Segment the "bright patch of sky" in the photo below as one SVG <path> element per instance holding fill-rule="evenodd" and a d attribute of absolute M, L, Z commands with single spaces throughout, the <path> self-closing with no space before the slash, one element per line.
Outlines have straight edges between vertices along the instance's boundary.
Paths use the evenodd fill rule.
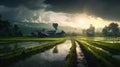
<path fill-rule="evenodd" d="M 120 26 L 120 23 L 117 21 L 111 21 L 105 20 L 99 17 L 93 16 L 91 16 L 85 13 L 77 14 L 72 14 L 62 13 L 58 13 L 50 11 L 46 11 L 48 12 L 42 12 L 42 13 L 39 17 L 38 19 L 34 20 L 34 22 L 38 22 L 42 23 L 40 22 L 45 23 L 57 23 L 62 26 L 70 26 L 76 28 L 88 28 L 90 25 L 91 24 L 97 28 L 102 28 L 107 25 L 108 25 L 113 22 L 118 23 Z"/>

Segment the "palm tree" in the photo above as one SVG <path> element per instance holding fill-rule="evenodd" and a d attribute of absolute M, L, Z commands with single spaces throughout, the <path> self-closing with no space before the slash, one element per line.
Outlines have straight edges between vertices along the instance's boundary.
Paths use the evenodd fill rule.
<path fill-rule="evenodd" d="M 57 30 L 58 24 L 59 23 L 53 23 L 53 28 L 54 26 L 55 30 Z"/>

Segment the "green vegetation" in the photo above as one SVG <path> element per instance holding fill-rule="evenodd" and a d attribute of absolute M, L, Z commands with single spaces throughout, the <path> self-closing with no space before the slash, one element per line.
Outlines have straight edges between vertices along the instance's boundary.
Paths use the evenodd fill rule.
<path fill-rule="evenodd" d="M 99 47 L 107 51 L 108 51 L 113 54 L 118 54 L 120 51 L 120 43 L 114 43 L 115 42 L 119 41 L 120 38 L 108 37 L 77 37 L 77 39 L 82 40 L 83 40 L 94 46 Z M 107 41 L 114 42 L 112 43 L 108 43 L 103 41 Z"/>
<path fill-rule="evenodd" d="M 31 53 L 31 54 L 35 52 L 39 52 L 38 51 L 40 52 L 48 49 L 56 45 L 65 41 L 64 37 L 63 39 L 57 40 L 52 42 L 48 42 L 43 44 L 39 46 L 34 47 L 26 49 L 22 48 L 17 49 L 13 51 L 7 53 L 3 56 L 0 56 L 0 59 L 8 59 L 12 58 L 16 56 L 21 56 L 19 55 L 27 54 Z"/>
<path fill-rule="evenodd" d="M 116 37 L 120 36 L 119 25 L 116 23 L 110 23 L 109 25 L 104 27 L 102 31 L 104 36 L 112 36 Z"/>
<path fill-rule="evenodd" d="M 113 54 L 119 54 L 120 50 L 120 43 L 107 43 L 99 41 L 94 42 L 96 41 L 90 41 L 92 42 L 88 42 L 91 43 L 93 45 L 101 48 L 108 51 Z"/>
<path fill-rule="evenodd" d="M 0 38 L 0 41 L 6 40 L 5 41 L 9 40 L 9 41 L 13 40 L 24 41 L 24 40 L 27 41 L 27 40 L 30 41 L 34 41 L 39 40 L 37 41 L 42 40 L 59 40 L 63 39 L 63 37 L 59 38 L 47 38 L 49 37 L 45 38 L 41 38 L 31 37 L 11 37 L 7 38 L 3 37 L 5 38 Z"/>
<path fill-rule="evenodd" d="M 42 38 L 30 37 L 8 37 L 10 38 L 7 37 L 5 38 L 0 38 L 0 44 L 6 44 L 18 42 L 21 42 L 26 41 L 24 42 L 29 41 L 54 41 L 58 40 L 67 39 L 67 37 L 62 38 L 64 37 L 58 38 Z"/>
<path fill-rule="evenodd" d="M 24 50 L 24 48 L 20 48 L 18 49 L 17 49 L 7 53 L 4 54 L 6 55 L 0 56 L 0 59 L 7 59 L 17 56 L 21 55 Z"/>
<path fill-rule="evenodd" d="M 66 40 L 58 40 L 60 41 L 49 42 L 40 46 L 35 47 L 26 49 L 25 52 L 26 53 L 28 53 L 40 50 L 41 51 L 43 51 L 53 47 L 54 46 L 60 43 L 62 43 Z"/>
<path fill-rule="evenodd" d="M 91 54 L 97 59 L 99 63 L 97 63 L 97 67 L 114 67 L 118 66 L 120 61 L 117 60 L 112 57 L 113 56 L 109 54 L 98 47 L 95 46 L 97 45 L 93 45 L 95 44 L 90 42 L 92 41 L 85 41 L 84 39 L 84 41 L 77 39 L 77 40 L 81 46 L 83 46 L 85 49 L 86 50 Z"/>
<path fill-rule="evenodd" d="M 119 60 L 112 56 L 114 55 L 118 55 L 120 51 L 120 43 L 107 43 L 103 41 L 109 41 L 109 40 L 108 38 L 100 37 L 100 41 L 98 36 L 98 38 L 96 37 L 83 37 L 77 36 L 79 37 L 75 37 L 71 38 L 70 37 L 58 38 L 43 38 L 27 37 L 22 37 L 6 38 L 0 38 L 0 44 L 3 45 L 5 44 L 6 45 L 10 43 L 20 42 L 27 41 L 44 41 L 42 42 L 47 41 L 53 41 L 51 42 L 46 42 L 40 45 L 28 48 L 24 49 L 26 48 L 17 48 L 14 50 L 8 51 L 7 50 L 3 56 L 0 56 L 0 60 L 8 61 L 15 58 L 16 59 L 20 58 L 20 59 L 22 58 L 31 56 L 40 52 L 42 52 L 55 46 L 58 45 L 58 44 L 63 42 L 67 39 L 71 39 L 72 46 L 71 47 L 69 53 L 66 57 L 66 61 L 64 66 L 67 67 L 76 67 L 77 65 L 77 60 L 76 47 L 75 42 L 76 40 L 79 44 L 83 52 L 83 53 L 88 53 L 88 56 L 87 56 L 84 54 L 86 59 L 86 57 L 89 57 L 93 59 L 90 59 L 94 62 L 93 67 L 95 63 L 95 67 L 117 67 L 119 65 L 120 61 L 120 60 Z M 57 52 L 57 47 L 55 47 L 53 51 L 55 51 L 52 53 L 57 53 L 58 51 Z M 112 37 L 111 37 L 110 41 L 111 39 L 112 41 Z M 2 52 L 3 51 L 0 51 L 1 54 Z M 116 40 L 114 37 L 113 39 Z M 4 53 L 4 49 L 3 52 Z M 88 60 L 87 58 L 86 60 Z M 87 66 L 89 67 L 89 65 Z M 88 61 L 87 62 L 88 64 Z"/>
<path fill-rule="evenodd" d="M 76 49 L 75 40 L 72 39 L 71 42 L 72 40 L 72 48 L 71 46 L 70 51 L 66 58 L 66 62 L 65 67 L 76 67 L 77 63 L 77 58 Z"/>

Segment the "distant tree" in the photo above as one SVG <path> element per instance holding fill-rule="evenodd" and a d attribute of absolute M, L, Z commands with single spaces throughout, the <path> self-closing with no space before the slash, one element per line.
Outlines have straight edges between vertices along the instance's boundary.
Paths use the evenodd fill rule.
<path fill-rule="evenodd" d="M 109 29 L 112 36 L 118 36 L 119 34 L 119 28 L 117 23 L 112 23 L 109 25 Z"/>
<path fill-rule="evenodd" d="M 11 28 L 10 30 L 11 26 L 9 21 L 3 21 L 1 18 L 1 14 L 0 17 L 0 36 L 11 36 Z"/>
<path fill-rule="evenodd" d="M 92 23 L 90 26 L 86 31 L 87 36 L 94 36 L 95 34 L 95 28 L 96 27 L 92 26 Z"/>
<path fill-rule="evenodd" d="M 111 23 L 111 25 L 110 23 L 108 27 L 106 26 L 104 27 L 102 31 L 104 36 L 119 36 L 120 33 L 119 28 L 117 23 Z"/>
<path fill-rule="evenodd" d="M 45 32 L 45 29 L 43 27 L 42 32 Z"/>
<path fill-rule="evenodd" d="M 18 33 L 19 28 L 17 24 L 15 24 L 13 30 L 14 28 L 14 34 L 17 35 Z"/>
<path fill-rule="evenodd" d="M 109 28 L 106 26 L 105 26 L 102 31 L 104 36 L 109 36 L 109 32 L 108 34 Z"/>
<path fill-rule="evenodd" d="M 1 14 L 0 17 L 0 30 L 4 29 L 3 28 L 3 22 L 1 18 Z"/>
<path fill-rule="evenodd" d="M 55 30 L 57 30 L 58 24 L 59 23 L 53 23 L 53 28 L 54 26 Z"/>
<path fill-rule="evenodd" d="M 4 23 L 4 28 L 5 26 L 4 31 L 5 31 L 7 36 L 11 36 L 11 26 L 9 21 L 3 21 Z"/>
<path fill-rule="evenodd" d="M 20 30 L 19 26 L 16 24 L 15 24 L 13 28 L 14 30 L 14 36 L 22 36 L 23 35 L 21 31 Z"/>
<path fill-rule="evenodd" d="M 1 14 L 0 16 L 0 23 L 1 21 Z"/>

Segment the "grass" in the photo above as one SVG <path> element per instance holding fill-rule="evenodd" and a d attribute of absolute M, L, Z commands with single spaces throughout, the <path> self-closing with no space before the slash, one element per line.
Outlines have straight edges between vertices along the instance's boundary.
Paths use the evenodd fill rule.
<path fill-rule="evenodd" d="M 20 40 L 18 41 L 24 40 L 22 41 L 27 40 L 25 41 L 30 40 L 31 41 L 32 39 L 32 41 L 36 40 L 34 41 L 39 40 L 58 40 L 63 39 L 63 37 L 57 38 L 47 38 L 49 37 L 45 38 L 41 38 L 31 37 L 10 37 L 8 38 L 0 38 L 0 41 L 4 41 L 2 40 L 6 41 L 9 40 L 7 41 L 16 40 Z"/>
<path fill-rule="evenodd" d="M 22 48 L 17 49 L 11 52 L 6 53 L 4 56 L 0 56 L 0 59 L 4 59 L 2 60 L 7 59 L 8 59 L 18 56 L 23 55 L 21 54 L 33 53 L 37 51 L 40 51 L 38 52 L 46 50 L 56 45 L 65 41 L 65 39 L 63 39 L 55 41 L 42 44 L 39 46 L 34 47 L 26 49 Z"/>
<path fill-rule="evenodd" d="M 106 47 L 113 49 L 118 50 L 120 51 L 120 43 L 107 43 L 99 41 L 95 43 L 97 43 L 100 44 L 105 47 Z"/>
<path fill-rule="evenodd" d="M 42 38 L 30 37 L 10 37 L 8 38 L 0 38 L 0 45 L 6 44 L 19 42 L 28 41 L 54 41 L 58 40 L 67 39 L 67 37 L 55 38 Z"/>
<path fill-rule="evenodd" d="M 119 36 L 118 38 L 110 37 L 97 37 L 98 38 L 94 37 L 80 37 L 82 38 L 77 37 L 77 39 L 86 41 L 90 43 L 91 45 L 102 48 L 103 49 L 108 51 L 113 54 L 119 54 L 120 50 L 120 43 L 106 43 L 102 41 L 104 40 L 101 40 L 102 39 L 109 41 L 108 40 L 114 41 L 112 40 L 117 40 L 117 42 L 119 38 L 120 40 Z M 94 41 L 94 39 L 97 39 L 97 41 Z M 99 41 L 99 38 L 101 39 Z"/>
<path fill-rule="evenodd" d="M 97 60 L 93 61 L 97 63 L 95 64 L 98 65 L 94 67 L 115 67 L 119 66 L 120 61 L 114 58 L 109 54 L 105 52 L 100 49 L 96 48 L 97 47 L 101 48 L 105 50 L 113 53 L 118 52 L 120 51 L 120 44 L 118 43 L 107 43 L 99 41 L 93 41 L 95 40 L 91 38 L 95 38 L 93 37 L 75 37 L 75 38 L 80 45 L 92 56 Z M 0 44 L 5 44 L 18 42 L 25 41 L 53 41 L 51 42 L 46 43 L 39 45 L 41 46 L 37 46 L 25 49 L 23 48 L 19 48 L 13 51 L 6 53 L 6 55 L 2 56 L 0 56 L 0 60 L 3 60 L 8 61 L 12 59 L 13 61 L 14 59 L 12 58 L 19 58 L 19 56 L 27 57 L 34 54 L 35 53 L 36 55 L 36 53 L 44 51 L 51 48 L 56 45 L 63 42 L 67 39 L 69 39 L 69 37 L 59 38 L 42 38 L 26 37 L 16 37 L 12 38 L 0 38 Z M 76 47 L 74 38 L 71 39 L 72 47 L 70 49 L 69 53 L 66 58 L 66 62 L 65 67 L 76 67 L 77 63 L 77 60 Z"/>
<path fill-rule="evenodd" d="M 108 51 L 113 54 L 119 54 L 120 50 L 120 43 L 105 43 L 100 41 L 94 42 L 96 41 L 91 41 L 92 46 L 93 45 L 101 48 Z"/>
<path fill-rule="evenodd" d="M 76 40 L 80 43 L 78 44 L 81 44 L 85 49 L 86 50 L 92 54 L 99 62 L 98 64 L 97 62 L 97 67 L 116 67 L 119 63 L 119 61 L 113 58 L 112 57 L 112 56 L 105 52 L 101 50 L 96 48 L 93 46 L 92 47 L 90 43 L 89 45 L 89 42 L 78 40 Z"/>
<path fill-rule="evenodd" d="M 72 38 L 71 42 L 72 40 L 72 48 L 71 46 L 70 51 L 66 58 L 66 62 L 65 67 L 77 67 L 77 60 L 76 47 L 75 42 Z"/>
<path fill-rule="evenodd" d="M 64 40 L 52 41 L 54 42 L 49 42 L 40 46 L 35 47 L 26 49 L 25 52 L 26 53 L 30 52 L 39 51 L 37 50 L 43 51 L 53 47 L 54 46 L 60 43 L 62 43 L 66 40 L 62 39 Z"/>
<path fill-rule="evenodd" d="M 24 50 L 24 48 L 19 48 L 15 50 L 7 53 L 6 52 L 4 56 L 0 56 L 0 59 L 7 59 L 17 56 L 21 55 Z"/>

